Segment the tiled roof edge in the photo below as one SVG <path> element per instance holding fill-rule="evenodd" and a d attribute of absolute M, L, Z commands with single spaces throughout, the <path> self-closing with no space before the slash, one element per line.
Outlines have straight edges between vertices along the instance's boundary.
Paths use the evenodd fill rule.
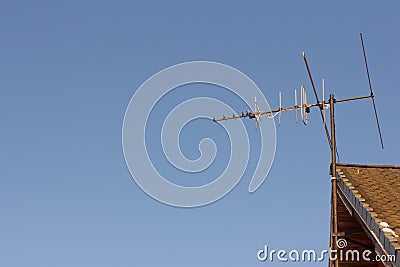
<path fill-rule="evenodd" d="M 366 164 L 358 164 L 340 163 L 336 163 L 336 166 L 350 167 L 354 167 L 371 168 L 389 168 L 400 169 L 400 166 L 393 165 L 389 164 L 385 165 L 374 164 L 370 165 Z"/>
<path fill-rule="evenodd" d="M 365 226 L 370 232 L 373 237 L 378 243 L 387 255 L 396 255 L 396 264 L 400 262 L 400 254 L 399 245 L 396 241 L 392 243 L 391 241 L 379 227 L 379 223 L 381 220 L 376 212 L 371 212 L 366 209 L 367 206 L 364 198 L 358 192 L 356 193 L 353 192 L 354 188 L 348 181 L 342 171 L 338 167 L 337 172 L 337 176 L 339 179 L 338 186 L 347 199 L 354 210 L 358 215 L 363 222 Z M 362 165 L 352 164 L 340 164 L 340 163 L 336 166 L 357 167 L 363 166 Z M 386 166 L 396 167 L 391 165 L 379 165 L 381 166 Z M 378 165 L 364 165 L 369 167 Z"/>

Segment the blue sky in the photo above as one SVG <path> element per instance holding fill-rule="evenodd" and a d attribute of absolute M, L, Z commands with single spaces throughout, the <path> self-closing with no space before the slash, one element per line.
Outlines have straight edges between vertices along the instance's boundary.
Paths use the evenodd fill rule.
<path fill-rule="evenodd" d="M 278 92 L 283 91 L 283 105 L 292 105 L 293 90 L 303 84 L 310 90 L 310 85 L 300 51 L 305 51 L 315 80 L 319 87 L 321 78 L 325 78 L 327 94 L 333 91 L 337 98 L 369 94 L 369 90 L 363 63 L 359 32 L 363 32 L 386 149 L 381 151 L 371 104 L 368 100 L 336 105 L 337 139 L 341 162 L 399 164 L 399 120 L 397 115 L 400 35 L 398 30 L 400 5 L 396 2 L 302 1 L 260 1 L 239 3 L 206 1 L 194 3 L 173 1 L 138 4 L 131 1 L 1 1 L 0 6 L 0 112 L 1 116 L 0 147 L 0 266 L 264 266 L 256 257 L 257 251 L 267 245 L 274 249 L 327 249 L 329 240 L 330 184 L 329 175 L 330 153 L 317 110 L 310 114 L 308 127 L 295 123 L 294 113 L 283 113 L 281 126 L 277 128 L 277 147 L 275 160 L 267 180 L 255 194 L 249 194 L 247 190 L 252 175 L 250 169 L 232 192 L 212 205 L 191 209 L 170 207 L 149 197 L 134 182 L 125 164 L 121 142 L 122 123 L 126 107 L 137 88 L 154 73 L 174 64 L 196 60 L 209 60 L 227 64 L 245 73 L 260 87 L 272 107 L 278 107 Z M 196 132 L 195 140 L 212 135 L 226 147 L 226 141 L 217 128 L 199 123 L 183 131 L 182 144 L 189 158 L 197 156 L 191 135 Z M 221 159 L 213 171 L 218 172 L 225 161 Z M 165 103 L 173 107 L 178 99 L 171 99 Z M 202 89 L 193 87 L 194 94 Z M 249 132 L 255 132 L 252 123 Z M 325 262 L 313 265 L 327 266 Z M 298 266 L 302 263 L 285 264 Z"/>

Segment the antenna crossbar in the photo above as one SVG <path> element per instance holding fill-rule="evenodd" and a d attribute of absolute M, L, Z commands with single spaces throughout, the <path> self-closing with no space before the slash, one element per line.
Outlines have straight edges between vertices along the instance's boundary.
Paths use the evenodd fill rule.
<path fill-rule="evenodd" d="M 239 115 L 235 115 L 227 117 L 224 116 L 220 118 L 213 118 L 214 123 L 215 122 L 224 121 L 234 119 L 246 118 L 247 117 L 251 119 L 255 119 L 257 115 L 258 116 L 264 116 L 262 115 L 270 116 L 274 113 L 279 113 L 277 112 L 296 110 L 300 109 L 304 109 L 312 107 L 322 107 L 320 106 L 327 102 L 316 102 L 318 103 L 308 104 L 298 105 L 276 109 L 268 111 L 249 112 L 243 113 Z M 364 99 L 374 97 L 371 95 L 365 95 L 367 96 L 362 96 L 335 100 L 335 103 L 338 103 L 350 101 Z"/>

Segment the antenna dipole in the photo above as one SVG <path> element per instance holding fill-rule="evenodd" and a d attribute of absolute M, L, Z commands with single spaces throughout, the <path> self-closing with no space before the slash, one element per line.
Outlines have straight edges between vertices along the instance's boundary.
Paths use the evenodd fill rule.
<path fill-rule="evenodd" d="M 383 150 L 384 148 L 383 140 L 382 136 L 379 121 L 377 113 L 377 111 L 374 98 L 370 76 L 369 71 L 366 54 L 364 44 L 362 33 L 360 31 L 360 37 L 362 46 L 363 54 L 368 80 L 370 92 L 370 94 L 372 101 L 374 109 L 374 112 L 376 120 L 378 131 L 382 148 Z"/>

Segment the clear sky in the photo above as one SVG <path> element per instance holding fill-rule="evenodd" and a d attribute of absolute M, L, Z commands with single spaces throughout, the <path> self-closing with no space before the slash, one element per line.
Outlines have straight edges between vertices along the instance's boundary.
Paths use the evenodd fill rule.
<path fill-rule="evenodd" d="M 283 113 L 281 125 L 277 130 L 277 149 L 274 163 L 267 179 L 257 192 L 249 194 L 247 190 L 254 168 L 251 163 L 242 180 L 227 196 L 211 205 L 192 209 L 176 208 L 158 202 L 142 191 L 133 180 L 125 164 L 121 142 L 122 124 L 126 108 L 136 89 L 153 74 L 171 65 L 194 60 L 211 60 L 229 65 L 248 75 L 261 89 L 272 107 L 278 107 L 278 92 L 283 91 L 283 105 L 293 105 L 293 90 L 303 84 L 309 89 L 309 99 L 312 99 L 308 77 L 300 52 L 306 52 L 314 78 L 319 90 L 321 78 L 325 78 L 326 94 L 333 92 L 337 98 L 369 94 L 358 32 L 363 32 L 383 135 L 386 148 L 381 151 L 371 103 L 367 100 L 336 105 L 337 142 L 341 161 L 348 163 L 399 164 L 399 118 L 397 109 L 399 96 L 400 3 L 393 1 L 259 1 L 238 3 L 217 1 L 168 1 L 139 4 L 129 1 L 2 1 L 0 7 L 0 266 L 36 266 L 41 267 L 102 266 L 264 266 L 272 263 L 259 262 L 255 253 L 266 245 L 272 249 L 327 249 L 329 241 L 330 187 L 329 167 L 330 153 L 318 112 L 314 109 L 309 117 L 309 125 L 296 124 L 294 113 Z M 209 182 L 213 174 L 218 174 L 226 163 L 226 140 L 217 126 L 199 122 L 188 126 L 182 133 L 181 140 L 184 153 L 190 158 L 198 157 L 197 144 L 202 137 L 215 136 L 221 156 L 206 176 L 192 178 L 193 185 Z M 163 102 L 170 109 L 179 104 L 179 95 L 212 93 L 223 100 L 224 95 L 207 86 L 190 86 L 188 90 Z M 160 163 L 160 171 L 173 173 L 154 146 L 153 158 Z M 304 263 L 304 265 L 326 266 L 327 262 Z M 274 262 L 273 266 L 282 264 L 299 266 L 303 264 Z M 257 130 L 248 121 L 250 136 Z M 176 174 L 177 183 L 188 182 Z"/>

